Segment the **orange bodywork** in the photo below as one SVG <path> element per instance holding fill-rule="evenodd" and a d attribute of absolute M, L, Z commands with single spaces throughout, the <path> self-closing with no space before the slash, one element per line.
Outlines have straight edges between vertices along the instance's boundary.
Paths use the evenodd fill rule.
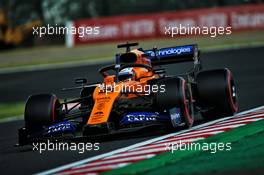
<path fill-rule="evenodd" d="M 94 105 L 88 121 L 87 124 L 89 125 L 93 125 L 105 123 L 109 120 L 110 114 L 112 110 L 112 108 L 115 102 L 118 98 L 134 98 L 139 96 L 140 94 L 136 94 L 130 91 L 131 93 L 122 94 L 122 90 L 128 90 L 126 87 L 133 89 L 140 88 L 138 87 L 144 88 L 145 85 L 147 85 L 147 81 L 151 79 L 158 78 L 158 75 L 154 74 L 154 72 L 150 71 L 145 68 L 134 67 L 133 70 L 135 72 L 135 76 L 131 79 L 126 81 L 120 81 L 116 83 L 115 81 L 117 76 L 113 75 L 109 75 L 105 77 L 104 76 L 104 81 L 101 85 L 105 88 L 108 87 L 112 87 L 112 91 L 107 91 L 104 89 L 100 87 L 96 87 L 93 94 Z M 132 50 L 131 52 L 137 55 L 137 59 L 135 63 L 140 64 L 146 64 L 150 66 L 150 61 L 144 55 L 144 53 L 138 50 Z M 114 87 L 115 89 L 114 91 L 113 89 Z"/>
<path fill-rule="evenodd" d="M 117 97 L 119 96 L 120 92 L 114 92 L 108 93 L 100 92 L 100 87 L 97 87 L 94 92 L 93 96 L 95 103 L 87 124 L 93 125 L 96 124 L 105 123 L 107 122 L 112 109 L 112 107 Z"/>

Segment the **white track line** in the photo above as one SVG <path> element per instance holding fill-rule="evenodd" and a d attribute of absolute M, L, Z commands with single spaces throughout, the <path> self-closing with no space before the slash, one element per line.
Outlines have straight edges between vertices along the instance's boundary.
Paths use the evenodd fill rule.
<path fill-rule="evenodd" d="M 208 132 L 209 131 L 195 132 L 191 131 L 190 133 L 184 133 L 181 135 L 177 135 L 182 138 L 183 137 L 193 137 L 191 136 L 195 134 L 196 136 L 198 134 L 205 135 L 209 133 L 215 133 L 218 134 L 226 131 L 222 130 L 224 129 L 220 130 L 215 130 Z M 168 139 L 174 139 L 178 137 L 172 137 Z M 216 134 L 212 134 L 214 135 Z M 162 140 L 161 142 L 163 142 Z"/>
<path fill-rule="evenodd" d="M 17 115 L 19 116 L 14 116 L 1 119 L 0 118 L 0 123 L 4 123 L 16 121 L 23 120 L 23 115 Z"/>
<path fill-rule="evenodd" d="M 138 155 L 145 154 L 149 154 L 153 153 L 154 154 L 158 152 L 163 152 L 168 150 L 164 149 L 167 147 L 163 147 L 161 148 L 155 148 L 146 150 L 132 151 L 125 152 L 121 154 L 112 155 L 111 158 L 123 157 L 127 156 Z"/>
<path fill-rule="evenodd" d="M 152 139 L 138 143 L 132 145 L 124 148 L 119 149 L 106 153 L 100 155 L 85 159 L 75 162 L 65 165 L 49 170 L 38 173 L 38 175 L 44 175 L 53 174 L 57 172 L 61 171 L 74 167 L 79 166 L 85 163 L 86 163 L 100 159 L 107 157 L 123 152 L 142 146 L 156 142 L 160 140 L 175 136 L 188 132 L 207 126 L 208 126 L 215 123 L 229 119 L 235 117 L 233 116 L 229 116 L 231 117 L 227 117 L 212 121 L 196 126 L 190 129 L 180 131 L 176 133 L 173 133 L 162 136 Z M 237 114 L 238 115 L 242 115 L 250 112 L 259 110 L 264 108 L 264 106 L 262 106 L 242 112 Z"/>
<path fill-rule="evenodd" d="M 216 124 L 220 124 L 228 122 L 232 122 L 244 120 L 250 119 L 263 118 L 264 118 L 264 113 L 262 114 L 258 114 L 249 116 L 245 116 L 244 118 L 244 116 L 236 118 L 230 119 L 227 121 L 222 121 Z"/>
<path fill-rule="evenodd" d="M 129 164 L 130 163 L 119 163 L 121 164 L 112 165 L 108 165 L 104 166 L 96 167 L 89 169 L 83 169 L 74 171 L 74 173 L 81 173 L 86 174 L 87 172 L 91 172 L 101 170 L 105 170 L 119 168 L 123 167 Z M 58 174 L 60 175 L 64 175 L 73 174 L 73 171 L 69 171 L 64 172 Z"/>
<path fill-rule="evenodd" d="M 167 146 L 165 144 L 165 143 L 168 144 L 177 144 L 181 142 L 182 143 L 189 142 L 193 142 L 204 139 L 206 137 L 196 137 L 198 138 L 183 139 L 184 140 L 179 139 L 170 141 L 155 143 L 153 144 L 147 145 L 143 147 L 136 148 L 130 151 L 146 150 L 152 148 L 158 148 Z M 108 157 L 111 158 L 113 157 Z"/>
<path fill-rule="evenodd" d="M 228 128 L 226 129 L 238 127 L 245 125 L 245 123 L 234 124 L 232 123 L 229 124 L 227 123 L 224 124 L 217 124 L 210 126 L 209 126 L 205 128 L 198 129 L 197 131 L 205 130 L 206 128 L 206 130 L 209 129 L 213 129 L 218 128 L 222 129 L 223 128 Z"/>
<path fill-rule="evenodd" d="M 201 137 L 205 135 L 215 135 L 223 132 L 225 131 L 214 131 L 210 132 L 206 132 L 194 134 L 186 135 L 181 136 L 183 135 L 181 135 L 166 139 L 156 142 L 159 143 L 168 142 L 178 140 L 189 138 L 197 137 Z"/>
<path fill-rule="evenodd" d="M 239 121 L 241 120 L 231 121 L 233 124 L 237 124 L 245 122 L 249 122 L 247 123 L 252 122 L 254 122 L 262 119 L 262 117 L 258 117 L 260 118 L 252 118 L 246 119 Z M 230 122 L 226 121 L 225 122 L 221 122 L 214 124 L 216 125 L 223 124 L 227 124 Z M 264 119 L 264 116 L 263 117 Z"/>
<path fill-rule="evenodd" d="M 89 172 L 94 171 L 94 167 L 95 168 L 98 170 L 100 170 L 98 166 L 100 166 L 103 170 L 105 166 L 119 164 L 123 163 L 130 164 L 134 162 L 135 162 L 148 159 L 153 157 L 156 155 L 154 154 L 146 154 L 148 155 L 144 155 L 129 157 L 121 158 L 113 160 L 104 160 L 96 162 L 89 164 L 82 165 L 78 167 L 74 167 L 74 170 L 67 170 L 60 173 L 59 173 L 60 175 L 63 174 L 67 173 L 70 174 L 84 172 Z"/>
<path fill-rule="evenodd" d="M 234 125 L 227 127 L 219 127 L 207 129 L 206 128 L 204 129 L 199 129 L 195 131 L 189 132 L 191 133 L 186 133 L 186 135 L 197 134 L 198 133 L 202 133 L 210 131 L 219 131 L 220 130 L 221 131 L 229 129 L 232 129 L 240 126 L 244 126 L 241 124 L 239 125 Z"/>
<path fill-rule="evenodd" d="M 112 160 L 104 159 L 101 161 L 96 162 L 88 164 L 82 165 L 78 167 L 74 167 L 77 168 L 91 167 L 104 164 L 108 164 L 113 163 L 125 161 L 138 160 L 150 158 L 156 155 L 154 154 L 145 154 L 147 155 L 143 155 L 134 157 L 128 157 Z"/>

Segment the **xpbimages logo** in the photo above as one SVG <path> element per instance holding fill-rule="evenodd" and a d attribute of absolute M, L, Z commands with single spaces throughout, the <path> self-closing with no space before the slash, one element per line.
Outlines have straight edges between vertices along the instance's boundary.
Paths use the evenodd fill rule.
<path fill-rule="evenodd" d="M 193 150 L 198 151 L 207 151 L 214 154 L 215 153 L 219 151 L 229 151 L 232 149 L 231 144 L 232 143 L 226 143 L 218 142 L 220 143 L 214 142 L 209 143 L 205 142 L 202 143 L 198 142 L 193 142 L 189 143 L 183 142 L 180 140 L 179 142 L 171 143 L 166 143 L 165 146 L 165 150 L 167 151 L 171 151 L 171 153 L 174 153 L 176 151 L 189 151 Z"/>
<path fill-rule="evenodd" d="M 40 154 L 46 151 L 78 151 L 78 153 L 82 154 L 87 151 L 98 151 L 100 148 L 100 144 L 98 143 L 92 143 L 88 142 L 84 143 L 78 142 L 80 143 L 70 142 L 51 142 L 48 140 L 45 142 L 40 142 L 32 143 L 33 148 L 31 149 L 34 151 L 38 151 Z"/>
<path fill-rule="evenodd" d="M 81 26 L 77 27 L 73 26 L 69 27 L 65 26 L 58 26 L 57 24 L 54 26 L 49 25 L 51 24 L 47 24 L 47 26 L 38 27 L 34 27 L 32 28 L 33 30 L 32 34 L 41 37 L 47 35 L 66 35 L 70 34 L 73 35 L 77 35 L 81 38 L 85 37 L 87 35 L 99 35 L 100 33 L 100 27 L 98 26 L 93 27 L 89 26 Z"/>
<path fill-rule="evenodd" d="M 144 85 L 144 86 L 140 84 L 135 84 L 137 85 L 131 84 L 116 84 L 115 82 L 112 84 L 102 84 L 98 85 L 100 94 L 101 93 L 105 93 L 106 95 L 113 92 L 131 93 L 135 93 L 149 95 L 152 93 L 158 93 L 156 92 L 165 93 L 166 91 L 166 85 L 164 84 L 156 85 L 158 84 L 150 85 Z"/>
<path fill-rule="evenodd" d="M 205 26 L 193 26 L 189 24 L 185 25 L 181 24 L 174 26 L 164 26 L 164 34 L 171 37 L 176 37 L 180 35 L 207 35 L 213 38 L 218 36 L 221 35 L 228 35 L 232 34 L 232 27 L 230 26 L 209 26 L 211 27 Z"/>

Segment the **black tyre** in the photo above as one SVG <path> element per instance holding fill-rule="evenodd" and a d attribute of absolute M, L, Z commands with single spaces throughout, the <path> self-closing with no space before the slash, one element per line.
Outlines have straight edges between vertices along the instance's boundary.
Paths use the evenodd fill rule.
<path fill-rule="evenodd" d="M 182 78 L 178 77 L 176 78 L 166 78 L 158 82 L 159 85 L 165 85 L 165 92 L 158 92 L 156 98 L 156 103 L 158 108 L 162 110 L 168 110 L 175 107 L 180 108 L 181 116 L 183 117 L 185 124 L 185 126 L 190 127 L 193 125 L 194 117 L 193 109 L 192 94 L 190 89 L 187 85 L 185 80 Z"/>
<path fill-rule="evenodd" d="M 211 70 L 199 72 L 197 76 L 197 80 L 198 100 L 200 105 L 202 109 L 201 113 L 204 118 L 208 119 L 212 119 L 219 118 L 225 116 L 229 116 L 233 115 L 238 111 L 237 96 L 235 84 L 231 71 L 227 69 L 218 69 L 216 70 Z"/>
<path fill-rule="evenodd" d="M 46 126 L 54 123 L 61 120 L 60 114 L 61 106 L 59 101 L 57 97 L 53 94 L 39 94 L 37 95 L 33 95 L 29 97 L 26 103 L 24 116 L 25 118 L 25 122 L 26 128 L 31 129 L 38 129 L 44 126 Z"/>

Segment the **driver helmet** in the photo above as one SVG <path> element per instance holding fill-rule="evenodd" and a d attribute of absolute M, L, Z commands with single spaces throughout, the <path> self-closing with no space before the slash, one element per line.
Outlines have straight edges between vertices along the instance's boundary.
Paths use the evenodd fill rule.
<path fill-rule="evenodd" d="M 121 81 L 130 80 L 134 77 L 135 73 L 132 67 L 127 67 L 129 68 L 125 68 L 120 71 L 119 70 L 118 76 L 118 80 Z"/>

